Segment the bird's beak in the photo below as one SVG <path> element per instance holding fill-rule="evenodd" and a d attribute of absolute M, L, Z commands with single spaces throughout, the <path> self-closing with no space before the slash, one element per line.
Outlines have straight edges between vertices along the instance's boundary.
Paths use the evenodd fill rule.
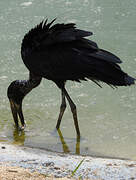
<path fill-rule="evenodd" d="M 23 114 L 22 109 L 22 103 L 18 104 L 17 104 L 13 101 L 15 100 L 9 99 L 11 109 L 14 121 L 17 128 L 19 128 L 18 116 L 20 118 L 21 124 L 21 126 L 22 124 L 21 129 L 24 129 L 26 125 L 25 123 Z"/>

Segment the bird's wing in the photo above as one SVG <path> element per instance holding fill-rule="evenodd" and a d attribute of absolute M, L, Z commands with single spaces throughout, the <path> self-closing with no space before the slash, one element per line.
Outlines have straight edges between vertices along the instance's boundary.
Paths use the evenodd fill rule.
<path fill-rule="evenodd" d="M 120 67 L 117 63 L 121 63 L 121 61 L 118 57 L 107 51 L 98 48 L 97 44 L 90 40 L 83 38 L 92 34 L 91 32 L 85 31 L 78 29 L 76 29 L 74 24 L 58 24 L 51 26 L 52 22 L 47 24 L 47 20 L 45 23 L 41 23 L 35 28 L 30 31 L 23 39 L 21 53 L 22 51 L 22 58 L 25 64 L 29 70 L 38 75 L 54 81 L 76 80 L 75 81 L 85 80 L 85 78 L 89 78 L 95 82 L 102 81 L 108 84 L 117 85 L 122 85 L 128 82 L 124 80 L 126 76 L 127 78 L 127 74 L 122 71 Z"/>
<path fill-rule="evenodd" d="M 40 76 L 53 80 L 74 80 L 76 81 L 85 80 L 85 78 L 88 78 L 92 80 L 100 80 L 104 81 L 107 75 L 114 76 L 118 76 L 118 73 L 122 72 L 120 68 L 116 63 L 120 62 L 119 61 L 117 57 L 106 51 L 99 49 L 95 43 L 87 40 L 86 43 L 89 43 L 89 45 L 85 44 L 85 39 L 82 40 L 84 41 L 77 41 L 70 43 L 58 43 L 54 45 L 50 46 L 44 51 L 40 51 L 31 53 L 25 60 L 26 63 L 25 63 L 29 70 L 35 73 Z"/>
<path fill-rule="evenodd" d="M 81 51 L 79 52 L 82 53 L 83 55 L 83 52 L 86 56 L 90 56 L 90 58 L 94 58 L 101 59 L 108 62 L 115 63 L 122 63 L 122 61 L 115 55 L 108 51 L 101 49 L 100 50 L 96 43 L 90 40 L 83 38 L 81 39 L 79 40 L 81 41 L 77 41 L 76 45 L 77 51 Z"/>
<path fill-rule="evenodd" d="M 94 53 L 91 53 L 90 56 L 92 57 L 101 59 L 109 62 L 118 63 L 122 63 L 122 61 L 116 56 L 110 52 L 107 51 L 102 49 L 98 49 L 100 50 Z"/>

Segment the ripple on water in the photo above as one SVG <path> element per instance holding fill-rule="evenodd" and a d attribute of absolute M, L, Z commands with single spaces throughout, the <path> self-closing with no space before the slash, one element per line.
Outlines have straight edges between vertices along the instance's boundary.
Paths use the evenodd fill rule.
<path fill-rule="evenodd" d="M 32 1 L 28 1 L 30 2 L 24 2 L 19 5 L 23 6 L 28 6 L 32 5 Z"/>

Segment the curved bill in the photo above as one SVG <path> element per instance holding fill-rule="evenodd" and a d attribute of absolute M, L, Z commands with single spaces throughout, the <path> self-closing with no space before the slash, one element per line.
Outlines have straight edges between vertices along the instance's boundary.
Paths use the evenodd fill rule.
<path fill-rule="evenodd" d="M 13 101 L 15 100 L 9 99 L 11 110 L 15 124 L 18 129 L 19 127 L 18 116 L 20 120 L 22 127 L 21 125 L 21 129 L 24 129 L 26 126 L 24 119 L 23 113 L 22 110 L 22 103 L 18 104 L 17 104 Z"/>

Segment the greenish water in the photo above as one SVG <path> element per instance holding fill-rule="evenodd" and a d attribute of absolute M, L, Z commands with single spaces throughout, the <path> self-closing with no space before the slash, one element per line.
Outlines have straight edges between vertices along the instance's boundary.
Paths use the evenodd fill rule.
<path fill-rule="evenodd" d="M 103 83 L 103 88 L 99 88 L 93 82 L 84 82 L 81 84 L 72 82 L 68 82 L 66 86 L 68 91 L 76 104 L 78 111 L 79 123 L 82 136 L 80 144 L 76 142 L 76 135 L 72 117 L 69 106 L 64 115 L 61 126 L 62 133 L 60 137 L 54 130 L 56 125 L 61 99 L 60 90 L 51 82 L 43 79 L 40 86 L 32 91 L 25 99 L 23 103 L 24 116 L 27 122 L 27 127 L 25 132 L 16 132 L 11 114 L 8 100 L 6 96 L 7 88 L 10 82 L 16 79 L 28 79 L 28 71 L 21 60 L 20 51 L 21 42 L 23 37 L 26 32 L 40 22 L 44 17 L 50 20 L 57 16 L 57 22 L 75 22 L 79 28 L 95 32 L 91 39 L 97 42 L 100 47 L 108 50 L 119 56 L 124 62 L 121 66 L 126 72 L 135 77 L 136 77 L 136 53 L 135 49 L 136 45 L 136 0 L 107 0 L 103 1 L 95 0 L 34 0 L 27 1 L 23 0 L 15 0 L 13 1 L 5 0 L 0 2 L 0 141 L 4 141 L 23 145 L 41 148 L 59 152 L 67 152 L 88 155 L 127 158 L 136 159 L 136 90 L 135 86 L 129 87 L 121 87 L 115 90 L 112 89 Z"/>

